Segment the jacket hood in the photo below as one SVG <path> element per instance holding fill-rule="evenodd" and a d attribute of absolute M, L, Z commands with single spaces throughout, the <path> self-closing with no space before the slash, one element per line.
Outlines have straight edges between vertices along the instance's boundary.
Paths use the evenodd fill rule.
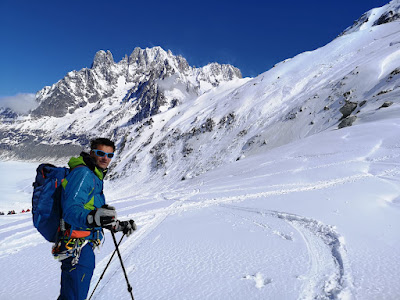
<path fill-rule="evenodd" d="M 79 157 L 73 157 L 69 160 L 68 164 L 71 169 L 75 168 L 82 165 L 87 167 L 92 171 L 94 172 L 97 177 L 101 180 L 103 180 L 107 172 L 107 169 L 103 170 L 103 169 L 97 167 L 94 160 L 88 153 L 82 152 L 81 153 Z"/>

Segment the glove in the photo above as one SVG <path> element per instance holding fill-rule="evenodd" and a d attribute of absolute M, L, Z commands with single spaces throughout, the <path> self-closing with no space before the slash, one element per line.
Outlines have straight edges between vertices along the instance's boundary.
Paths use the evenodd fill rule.
<path fill-rule="evenodd" d="M 115 225 L 117 214 L 115 208 L 111 206 L 105 205 L 104 205 L 100 208 L 95 209 L 97 210 L 93 210 L 88 214 L 87 219 L 89 226 L 94 227 L 98 226 L 99 227 L 108 228 L 114 225 Z"/>
<path fill-rule="evenodd" d="M 117 232 L 123 231 L 122 232 L 128 237 L 137 229 L 136 225 L 134 221 L 135 220 L 124 221 L 120 221 L 118 219 L 112 227 L 112 231 Z"/>

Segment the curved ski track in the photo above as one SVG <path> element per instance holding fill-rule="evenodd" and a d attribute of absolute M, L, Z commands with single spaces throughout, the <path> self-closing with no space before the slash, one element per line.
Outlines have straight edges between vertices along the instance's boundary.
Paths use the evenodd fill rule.
<path fill-rule="evenodd" d="M 253 208 L 224 204 L 220 204 L 221 207 L 269 216 L 283 220 L 295 229 L 303 239 L 306 245 L 309 256 L 310 266 L 308 274 L 302 276 L 304 283 L 298 299 L 343 299 L 339 296 L 347 295 L 347 298 L 351 298 L 351 290 L 353 287 L 353 282 L 349 263 L 343 237 L 337 232 L 333 226 L 326 225 L 316 220 L 293 214 L 269 210 L 260 210 Z M 286 239 L 291 240 L 293 237 L 277 232 L 275 233 Z M 265 226 L 263 223 L 259 225 Z"/>
<path fill-rule="evenodd" d="M 297 231 L 304 241 L 309 257 L 309 272 L 299 278 L 304 281 L 299 299 L 352 299 L 353 282 L 350 265 L 347 255 L 344 239 L 336 230 L 334 226 L 324 224 L 317 220 L 294 214 L 284 212 L 245 207 L 229 204 L 241 202 L 245 199 L 264 197 L 320 189 L 353 182 L 367 178 L 374 175 L 367 173 L 358 175 L 307 184 L 293 188 L 227 197 L 196 200 L 190 200 L 193 196 L 200 193 L 200 189 L 195 189 L 188 193 L 183 189 L 157 194 L 157 202 L 160 198 L 166 201 L 174 201 L 169 206 L 152 210 L 129 215 L 139 222 L 144 224 L 130 240 L 130 244 L 122 244 L 121 249 L 122 255 L 128 259 L 145 238 L 164 222 L 168 216 L 188 210 L 195 209 L 200 209 L 214 205 L 232 210 L 239 210 L 263 215 L 283 220 Z M 99 263 L 97 270 L 101 270 L 109 258 L 109 255 Z M 114 273 L 119 269 L 118 264 L 113 264 Z M 128 272 L 132 272 L 136 267 L 132 266 Z M 94 275 L 94 281 L 99 277 L 98 273 Z M 280 236 L 289 240 L 292 237 Z M 112 279 L 111 275 L 108 280 Z"/>

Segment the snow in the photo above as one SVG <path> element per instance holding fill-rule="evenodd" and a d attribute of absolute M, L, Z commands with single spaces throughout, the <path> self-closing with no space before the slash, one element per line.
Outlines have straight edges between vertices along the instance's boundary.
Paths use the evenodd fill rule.
<path fill-rule="evenodd" d="M 165 190 L 161 188 L 151 193 L 137 185 L 131 194 L 119 192 L 112 182 L 107 182 L 106 194 L 109 203 L 117 207 L 121 219 L 134 218 L 139 228 L 133 236 L 125 240 L 120 247 L 136 299 L 378 299 L 396 299 L 400 294 L 400 288 L 397 282 L 400 270 L 397 252 L 400 240 L 397 229 L 400 224 L 400 120 L 398 116 L 338 130 L 330 130 L 235 162 L 192 179 L 180 182 Z M 59 265 L 51 257 L 49 244 L 32 228 L 30 215 L 18 214 L 11 216 L 1 216 L 0 236 L 1 284 L 0 295 L 7 295 L 7 299 L 23 299 L 28 292 L 31 299 L 56 298 L 59 287 Z M 119 262 L 116 257 L 98 287 L 93 299 L 130 299 Z M 97 257 L 97 265 L 92 282 L 93 289 L 112 252 L 113 242 L 107 233 L 106 242 Z M 7 166 L 17 166 L 8 180 L 17 182 L 25 169 L 32 170 L 32 164 L 6 162 Z M 21 267 L 25 270 L 26 285 L 20 282 Z M 29 203 L 29 195 L 25 194 L 25 203 Z"/>
<path fill-rule="evenodd" d="M 397 51 L 389 55 L 381 64 L 381 72 L 379 76 L 379 78 L 383 77 L 385 74 L 386 76 L 397 67 L 400 65 L 400 50 Z"/>
<path fill-rule="evenodd" d="M 400 36 L 399 21 L 372 27 L 373 22 L 386 10 L 395 7 L 398 1 L 393 1 L 386 8 L 369 11 L 370 20 L 353 28 L 327 45 L 315 51 L 300 54 L 279 64 L 256 78 L 237 79 L 222 83 L 217 87 L 208 86 L 198 98 L 188 94 L 175 76 L 157 83 L 168 92 L 168 97 L 179 99 L 181 104 L 152 117 L 151 125 L 126 125 L 129 115 L 116 120 L 115 126 L 123 126 L 124 149 L 117 153 L 111 173 L 123 176 L 105 183 L 106 202 L 116 207 L 120 219 L 134 219 L 139 229 L 121 244 L 120 249 L 136 299 L 400 299 L 400 262 L 398 258 L 400 213 L 400 77 L 396 71 L 399 67 Z M 31 299 L 56 298 L 59 292 L 60 264 L 51 258 L 51 246 L 33 228 L 30 214 L 0 215 L 0 276 L 2 280 L 0 295 L 6 299 L 24 299 L 28 293 Z M 20 128 L 26 130 L 44 127 L 60 133 L 75 121 L 73 128 L 95 128 L 112 115 L 117 106 L 126 107 L 117 99 L 124 94 L 126 82 L 120 79 L 116 93 L 112 97 L 103 99 L 100 108 L 89 114 L 96 104 L 90 104 L 63 118 L 45 118 L 21 122 Z M 30 205 L 31 184 L 37 163 L 1 162 L 0 211 L 27 209 Z M 117 257 L 115 256 L 92 299 L 129 299 L 126 283 Z M 105 242 L 96 255 L 96 267 L 90 291 L 94 288 L 114 249 L 111 237 L 107 232 Z M 356 120 L 352 127 L 337 129 L 341 116 L 340 109 L 346 101 L 357 102 Z M 166 163 L 158 171 L 153 169 L 156 152 L 166 157 Z M 380 109 L 385 100 L 394 102 L 390 107 Z M 208 132 L 205 127 L 208 120 L 215 123 Z M 160 55 L 160 49 L 153 49 L 150 56 Z M 57 165 L 65 165 L 67 161 L 58 161 Z"/>
<path fill-rule="evenodd" d="M 5 162 L 0 162 L 0 179 L 1 177 L 0 186 L 1 195 L 0 206 L 0 212 L 5 212 L 6 214 L 11 210 L 15 210 L 17 213 L 30 208 L 31 204 L 29 200 L 27 200 L 31 195 L 32 183 L 35 177 L 37 164 L 35 163 L 13 162 L 7 161 Z M 0 219 L 0 225 L 3 225 L 3 219 Z"/>

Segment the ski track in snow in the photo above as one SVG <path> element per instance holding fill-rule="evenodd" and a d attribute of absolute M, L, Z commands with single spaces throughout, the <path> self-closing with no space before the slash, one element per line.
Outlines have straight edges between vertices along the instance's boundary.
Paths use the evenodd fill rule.
<path fill-rule="evenodd" d="M 137 233 L 132 243 L 123 247 L 127 255 L 126 260 L 133 253 L 135 248 L 169 216 L 189 210 L 205 208 L 211 206 L 217 206 L 229 209 L 259 214 L 283 220 L 297 231 L 304 241 L 309 257 L 309 272 L 299 277 L 303 282 L 302 288 L 299 295 L 299 299 L 352 299 L 353 279 L 345 245 L 344 238 L 337 232 L 335 227 L 310 218 L 285 212 L 243 207 L 231 204 L 242 202 L 243 200 L 331 188 L 339 185 L 348 184 L 374 177 L 378 178 L 395 176 L 400 174 L 400 167 L 396 166 L 379 172 L 371 173 L 368 167 L 365 172 L 354 175 L 307 183 L 272 185 L 265 187 L 273 190 L 249 193 L 249 189 L 237 189 L 229 185 L 223 185 L 220 191 L 227 191 L 246 192 L 242 194 L 224 197 L 209 198 L 207 194 L 203 196 L 201 190 L 197 188 L 188 193 L 185 188 L 173 190 L 158 195 L 157 199 L 151 202 L 157 202 L 161 200 L 174 203 L 166 207 L 135 213 L 130 216 L 145 224 Z M 395 158 L 400 155 L 370 158 L 382 146 L 377 144 L 367 155 L 354 160 L 314 167 L 320 168 L 359 162 L 371 163 L 376 162 L 383 163 L 387 160 Z M 244 279 L 254 280 L 258 289 L 272 282 L 270 278 L 264 280 L 262 274 L 244 276 Z M 268 228 L 274 234 L 290 242 L 294 236 L 274 229 L 263 223 L 253 221 L 254 225 Z M 255 181 L 257 175 L 246 179 Z M 114 273 L 117 271 L 118 265 L 116 265 Z M 200 187 L 205 182 L 199 182 Z M 134 270 L 133 266 L 130 271 Z"/>
<path fill-rule="evenodd" d="M 141 242 L 157 228 L 161 225 L 166 218 L 171 214 L 178 211 L 182 204 L 185 198 L 181 198 L 175 201 L 167 207 L 153 211 L 149 216 L 148 212 L 135 219 L 138 224 L 144 223 L 145 225 L 138 229 L 132 237 L 130 237 L 129 243 L 121 244 L 120 248 L 121 256 L 125 258 L 123 259 L 127 261 L 134 252 L 133 249 L 139 246 Z M 101 273 L 110 259 L 112 254 L 111 254 L 99 262 L 96 268 L 92 279 L 92 283 L 89 295 L 93 292 L 94 287 L 93 283 L 97 283 L 101 275 Z M 114 257 L 111 269 L 103 280 L 106 282 L 112 280 L 116 273 L 119 271 L 120 265 L 118 258 Z M 156 196 L 160 200 L 150 201 L 152 203 L 169 200 L 165 195 L 161 193 Z M 92 299 L 96 299 L 96 294 L 100 294 L 103 287 L 108 284 L 105 284 L 95 292 Z M 135 270 L 135 266 L 133 265 L 126 270 L 128 275 Z M 193 190 L 193 192 L 186 195 L 187 196 L 196 194 L 199 190 Z M 138 206 L 146 205 L 145 203 Z M 129 207 L 130 209 L 137 206 Z M 146 222 L 142 222 L 144 218 Z"/>
<path fill-rule="evenodd" d="M 30 227 L 32 225 L 32 221 L 27 222 L 23 223 L 17 225 L 6 227 L 2 229 L 0 229 L 0 234 L 11 231 L 27 227 Z"/>
<path fill-rule="evenodd" d="M 11 218 L 10 223 L 0 226 L 0 258 L 19 252 L 24 249 L 30 247 L 43 243 L 47 242 L 44 240 L 33 226 L 31 219 L 31 214 L 27 214 L 25 215 L 15 215 L 5 216 Z M 17 219 L 13 221 L 13 219 Z"/>
<path fill-rule="evenodd" d="M 232 202 L 233 198 L 225 199 L 222 198 L 209 201 L 182 203 L 185 201 L 176 201 L 166 208 L 156 210 L 151 212 L 153 219 L 149 222 L 147 219 L 144 226 L 138 230 L 136 234 L 130 240 L 130 244 L 122 244 L 121 249 L 124 260 L 128 260 L 131 255 L 135 253 L 134 248 L 138 247 L 142 241 L 158 227 L 170 215 L 194 208 L 203 208 L 213 204 L 225 208 L 259 214 L 281 219 L 286 222 L 296 230 L 303 239 L 308 251 L 310 264 L 308 273 L 298 279 L 305 281 L 298 299 L 342 299 L 341 297 L 345 295 L 351 299 L 351 290 L 353 286 L 351 273 L 344 241 L 343 237 L 331 226 L 323 224 L 316 220 L 293 214 L 269 210 L 260 210 L 227 204 L 227 202 Z M 111 254 L 99 263 L 97 268 L 93 277 L 93 282 L 96 283 L 100 275 L 100 270 L 103 270 L 111 255 Z M 263 280 L 260 281 L 260 275 L 256 275 L 244 278 L 256 281 L 256 287 L 260 288 L 271 282 L 273 279 Z M 118 259 L 114 257 L 114 263 L 111 268 L 112 270 L 104 281 L 110 281 L 120 268 Z M 286 240 L 292 240 L 292 236 L 269 227 L 273 233 Z M 268 227 L 268 225 L 259 223 L 252 221 L 255 225 L 263 227 Z M 128 270 L 128 274 L 134 271 L 135 267 L 133 266 Z M 96 293 L 102 293 L 100 288 Z M 259 197 L 258 193 L 252 197 Z M 144 213 L 141 218 L 145 217 Z"/>
<path fill-rule="evenodd" d="M 350 265 L 347 255 L 344 239 L 336 230 L 334 226 L 324 224 L 317 220 L 302 216 L 289 213 L 270 210 L 261 210 L 254 208 L 243 207 L 231 204 L 249 199 L 288 194 L 328 188 L 351 183 L 373 177 L 394 176 L 400 174 L 400 167 L 396 167 L 373 174 L 367 172 L 346 177 L 301 184 L 284 184 L 279 188 L 264 192 L 248 193 L 233 196 L 213 198 L 202 197 L 200 189 L 192 189 L 189 193 L 184 188 L 173 190 L 156 195 L 155 200 L 126 208 L 128 210 L 160 202 L 173 202 L 168 206 L 127 215 L 134 218 L 140 226 L 134 236 L 130 238 L 130 242 L 120 246 L 124 260 L 128 260 L 133 253 L 135 248 L 140 246 L 141 242 L 161 225 L 168 216 L 184 212 L 188 210 L 205 208 L 211 206 L 217 206 L 229 209 L 259 214 L 280 219 L 284 221 L 296 230 L 302 238 L 306 246 L 309 257 L 309 272 L 298 279 L 304 281 L 298 299 L 352 299 L 353 282 Z M 256 226 L 267 227 L 274 234 L 288 241 L 293 239 L 292 235 L 275 230 L 265 224 L 253 221 Z M 267 285 L 273 279 L 261 280 L 262 275 L 247 275 L 244 279 L 254 280 L 258 288 Z M 111 255 L 111 254 L 98 263 L 93 279 L 94 283 L 98 281 L 100 270 L 103 270 Z M 113 276 L 120 268 L 119 261 L 115 258 L 111 267 L 112 271 L 105 277 L 105 282 L 112 280 Z M 350 162 L 365 161 L 370 154 L 375 153 L 377 149 L 373 149 L 368 156 Z M 373 158 L 374 163 L 385 161 L 388 157 Z M 128 275 L 135 270 L 135 266 L 131 266 L 128 271 Z M 231 192 L 233 188 L 225 185 L 224 188 Z M 197 196 L 197 200 L 190 199 L 195 196 Z M 267 188 L 278 188 L 273 185 Z M 199 182 L 200 187 L 205 182 Z M 325 164 L 326 168 L 332 164 Z M 101 293 L 101 289 L 95 293 Z"/>
<path fill-rule="evenodd" d="M 270 216 L 284 220 L 298 232 L 302 237 L 306 245 L 309 254 L 310 268 L 308 274 L 300 276 L 304 283 L 299 299 L 341 299 L 345 296 L 351 299 L 351 291 L 353 284 L 351 272 L 343 237 L 337 233 L 333 226 L 326 225 L 316 220 L 293 214 L 269 210 L 263 210 L 233 205 L 221 204 L 220 206 L 225 208 L 259 214 L 266 216 Z M 292 240 L 292 236 L 278 231 L 273 231 L 273 233 L 286 240 Z M 269 225 L 261 224 L 254 221 L 256 225 L 264 227 Z"/>
<path fill-rule="evenodd" d="M 165 201 L 173 201 L 173 203 L 166 207 L 129 215 L 129 217 L 134 217 L 138 224 L 143 224 L 127 244 L 122 244 L 121 249 L 122 256 L 126 261 L 134 253 L 134 249 L 139 246 L 144 239 L 162 224 L 168 216 L 193 209 L 200 209 L 211 206 L 218 206 L 232 210 L 236 210 L 259 214 L 280 219 L 286 222 L 298 232 L 303 239 L 309 255 L 309 269 L 308 273 L 298 278 L 304 282 L 298 299 L 351 299 L 353 284 L 344 238 L 336 231 L 335 227 L 325 224 L 313 219 L 289 213 L 270 210 L 263 210 L 238 206 L 229 203 L 240 202 L 246 199 L 273 196 L 319 189 L 324 189 L 334 186 L 353 182 L 367 178 L 374 175 L 367 173 L 357 175 L 306 184 L 295 188 L 281 189 L 265 192 L 209 199 L 203 199 L 198 201 L 190 200 L 191 197 L 200 193 L 200 189 L 194 189 L 189 193 L 177 190 L 157 195 L 157 200 L 149 202 L 158 202 L 161 197 Z M 94 284 L 100 276 L 100 270 L 103 270 L 111 255 L 111 253 L 99 263 L 92 280 Z M 118 259 L 114 257 L 114 261 L 111 267 L 112 271 L 105 277 L 105 282 L 112 280 L 114 274 L 118 272 L 120 267 Z M 289 234 L 284 233 L 269 227 L 272 233 L 286 240 L 290 241 L 294 238 Z M 270 283 L 272 279 L 262 280 L 266 284 L 260 285 L 260 276 L 256 275 L 247 278 L 255 281 L 258 288 Z M 253 221 L 256 226 L 268 227 L 268 225 Z M 136 269 L 134 265 L 128 271 L 128 275 Z M 101 288 L 94 294 L 101 293 Z M 399 169 L 393 170 L 398 173 Z"/>
<path fill-rule="evenodd" d="M 0 258 L 2 258 L 20 251 L 25 248 L 32 247 L 42 243 L 46 242 L 40 235 L 35 228 L 31 228 L 24 231 L 19 231 L 8 236 L 4 238 L 2 237 L 0 241 Z M 34 226 L 29 226 L 32 227 Z"/>
<path fill-rule="evenodd" d="M 272 184 L 253 188 L 245 186 L 239 189 L 228 181 L 216 186 L 212 183 L 204 189 L 204 181 L 199 180 L 197 184 L 190 189 L 186 186 L 157 193 L 148 199 L 142 195 L 111 200 L 112 204 L 129 203 L 128 206 L 123 206 L 117 211 L 127 213 L 122 217 L 134 218 L 139 227 L 137 231 L 129 239 L 129 243 L 121 243 L 120 250 L 124 261 L 128 261 L 134 254 L 134 250 L 170 216 L 192 210 L 201 209 L 213 206 L 219 207 L 228 213 L 237 212 L 237 216 L 243 220 L 269 231 L 273 234 L 287 241 L 293 241 L 294 237 L 292 233 L 281 232 L 266 222 L 260 221 L 260 216 L 279 219 L 291 226 L 301 237 L 307 250 L 309 262 L 308 271 L 297 278 L 303 283 L 298 295 L 298 299 L 352 299 L 354 290 L 353 279 L 344 239 L 337 231 L 335 227 L 307 217 L 291 213 L 252 207 L 239 206 L 243 201 L 249 199 L 265 198 L 295 193 L 334 188 L 338 186 L 374 178 L 389 179 L 400 175 L 400 165 L 393 162 L 400 154 L 394 152 L 384 155 L 379 155 L 379 151 L 382 147 L 382 140 L 373 146 L 369 152 L 354 159 L 322 164 L 315 166 L 303 166 L 291 168 L 278 173 L 265 173 L 261 175 L 253 170 L 246 170 L 242 183 L 255 182 L 261 178 L 277 174 L 305 172 L 350 164 L 364 164 L 357 174 L 341 177 L 329 178 L 325 180 L 316 180 L 312 182 L 291 182 L 279 184 Z M 46 243 L 39 235 L 28 220 L 31 216 L 10 216 L 10 223 L 0 226 L 0 259 L 9 255 L 40 243 Z M 94 295 L 93 299 L 115 278 L 115 274 L 120 271 L 120 263 L 116 254 L 102 282 Z M 255 281 L 255 287 L 261 290 L 273 282 L 273 278 L 265 277 L 261 272 L 245 276 L 241 279 Z M 92 282 L 90 293 L 97 282 L 112 253 L 97 263 Z M 311 156 L 302 157 L 287 157 L 281 160 L 303 159 L 307 161 Z M 128 276 L 136 270 L 135 265 L 129 265 L 127 269 Z M 388 160 L 392 160 L 389 166 L 382 168 Z M 267 166 L 274 162 L 266 162 L 261 166 Z M 399 202 L 396 197 L 394 205 Z M 252 217 L 256 213 L 258 218 Z"/>
<path fill-rule="evenodd" d="M 127 207 L 121 211 L 125 211 L 161 202 L 168 203 L 166 207 L 158 208 L 128 215 L 136 220 L 139 226 L 137 231 L 130 239 L 129 243 L 122 243 L 120 249 L 125 261 L 134 253 L 134 249 L 139 246 L 143 240 L 162 224 L 168 216 L 189 210 L 205 208 L 211 206 L 217 206 L 229 209 L 264 215 L 280 219 L 286 222 L 296 230 L 303 239 L 308 251 L 310 265 L 308 273 L 298 278 L 304 281 L 299 299 L 340 299 L 344 296 L 351 299 L 351 291 L 353 286 L 351 273 L 343 237 L 331 226 L 323 224 L 316 220 L 290 213 L 237 206 L 232 204 L 248 199 L 288 194 L 320 189 L 324 189 L 365 179 L 371 177 L 386 177 L 400 174 L 400 167 L 394 167 L 375 174 L 365 173 L 339 178 L 296 185 L 290 184 L 279 185 L 280 188 L 264 192 L 248 193 L 233 196 L 213 198 L 203 198 L 199 188 L 193 189 L 189 192 L 183 188 L 157 194 L 154 200 L 144 201 L 140 204 Z M 0 258 L 35 244 L 45 242 L 32 227 L 31 223 L 25 219 L 11 223 L 8 227 L 4 226 L 0 227 Z M 93 288 L 110 257 L 111 253 L 98 263 L 92 280 Z M 119 271 L 120 265 L 116 255 L 103 282 L 111 281 L 114 274 Z M 261 275 L 256 274 L 243 279 L 255 280 L 257 288 L 269 284 L 272 279 L 262 280 L 265 284 L 260 284 Z M 293 238 L 290 234 L 283 233 L 269 227 L 272 232 L 282 238 L 289 241 Z M 373 158 L 374 162 L 384 162 L 387 157 Z M 252 221 L 256 226 L 267 227 L 268 225 Z M 128 270 L 128 275 L 135 270 L 135 266 L 131 266 Z M 100 292 L 106 284 L 99 287 L 95 295 Z M 25 231 L 17 232 L 20 228 L 29 228 Z M 234 188 L 225 185 L 224 188 L 230 190 Z M 198 200 L 191 200 L 194 196 L 198 196 Z M 278 186 L 272 185 L 267 188 L 277 188 Z M 205 183 L 200 182 L 200 186 Z"/>

